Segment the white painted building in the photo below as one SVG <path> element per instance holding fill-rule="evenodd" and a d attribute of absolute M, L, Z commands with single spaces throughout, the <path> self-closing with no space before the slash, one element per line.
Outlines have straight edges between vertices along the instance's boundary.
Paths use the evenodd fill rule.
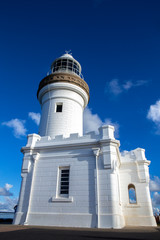
<path fill-rule="evenodd" d="M 122 228 L 125 226 L 156 226 L 155 220 L 153 214 L 149 189 L 149 171 L 148 167 L 150 163 L 146 158 L 144 149 L 138 148 L 132 151 L 121 154 L 119 150 L 120 142 L 114 138 L 114 127 L 109 125 L 99 128 L 99 135 L 93 132 L 83 135 L 83 110 L 87 106 L 89 99 L 89 89 L 81 74 L 81 65 L 69 54 L 64 54 L 63 56 L 55 60 L 51 67 L 52 73 L 43 79 L 40 83 L 37 96 L 42 108 L 41 123 L 40 121 L 39 135 L 33 134 L 28 135 L 28 141 L 26 146 L 21 149 L 24 155 L 22 169 L 22 182 L 17 212 L 15 215 L 14 224 L 55 226 L 76 227 L 109 228 Z"/>

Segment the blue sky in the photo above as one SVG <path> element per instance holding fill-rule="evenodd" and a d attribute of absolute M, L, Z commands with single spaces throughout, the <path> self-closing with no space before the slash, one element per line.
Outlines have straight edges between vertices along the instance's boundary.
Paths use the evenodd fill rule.
<path fill-rule="evenodd" d="M 0 27 L 1 31 L 0 46 L 0 69 L 1 91 L 0 97 L 1 107 L 0 124 L 1 150 L 0 185 L 0 210 L 11 209 L 15 203 L 19 193 L 21 179 L 20 175 L 23 155 L 20 151 L 21 147 L 25 145 L 27 140 L 26 134 L 38 132 L 38 115 L 41 111 L 36 95 L 39 83 L 49 70 L 51 64 L 54 59 L 64 54 L 65 50 L 71 50 L 74 58 L 80 62 L 84 77 L 90 88 L 90 101 L 85 114 L 85 130 L 94 130 L 103 123 L 113 123 L 116 128 L 116 135 L 121 143 L 121 151 L 134 149 L 138 147 L 146 149 L 146 158 L 151 161 L 150 170 L 153 205 L 156 208 L 160 206 L 160 92 L 160 15 L 160 0 L 73 0 L 19 1 L 5 0 L 0 2 Z"/>

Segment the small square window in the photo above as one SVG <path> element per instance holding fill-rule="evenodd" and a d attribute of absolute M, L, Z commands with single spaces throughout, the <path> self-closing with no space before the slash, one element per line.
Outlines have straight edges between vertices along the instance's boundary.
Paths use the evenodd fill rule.
<path fill-rule="evenodd" d="M 62 112 L 62 105 L 63 107 L 62 103 L 57 103 L 56 106 L 56 112 Z"/>

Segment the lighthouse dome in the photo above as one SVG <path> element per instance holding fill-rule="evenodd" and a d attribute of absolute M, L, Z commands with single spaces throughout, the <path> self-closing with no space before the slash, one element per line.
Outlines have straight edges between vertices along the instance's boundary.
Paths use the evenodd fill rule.
<path fill-rule="evenodd" d="M 74 59 L 72 55 L 67 53 L 63 54 L 60 58 L 69 58 Z"/>
<path fill-rule="evenodd" d="M 53 73 L 57 73 L 61 72 L 62 73 L 67 72 L 65 73 L 70 73 L 80 76 L 83 80 L 83 77 L 81 73 L 81 66 L 77 60 L 75 60 L 71 54 L 65 53 L 65 54 L 58 58 L 52 63 L 51 68 L 51 72 Z"/>

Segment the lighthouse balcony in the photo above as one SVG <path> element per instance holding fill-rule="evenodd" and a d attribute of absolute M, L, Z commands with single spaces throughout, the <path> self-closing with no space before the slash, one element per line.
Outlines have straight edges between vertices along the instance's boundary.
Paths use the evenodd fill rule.
<path fill-rule="evenodd" d="M 72 74 L 77 75 L 82 79 L 84 80 L 84 79 L 83 75 L 74 69 L 62 68 L 59 68 L 52 70 L 51 73 L 68 73 Z"/>

